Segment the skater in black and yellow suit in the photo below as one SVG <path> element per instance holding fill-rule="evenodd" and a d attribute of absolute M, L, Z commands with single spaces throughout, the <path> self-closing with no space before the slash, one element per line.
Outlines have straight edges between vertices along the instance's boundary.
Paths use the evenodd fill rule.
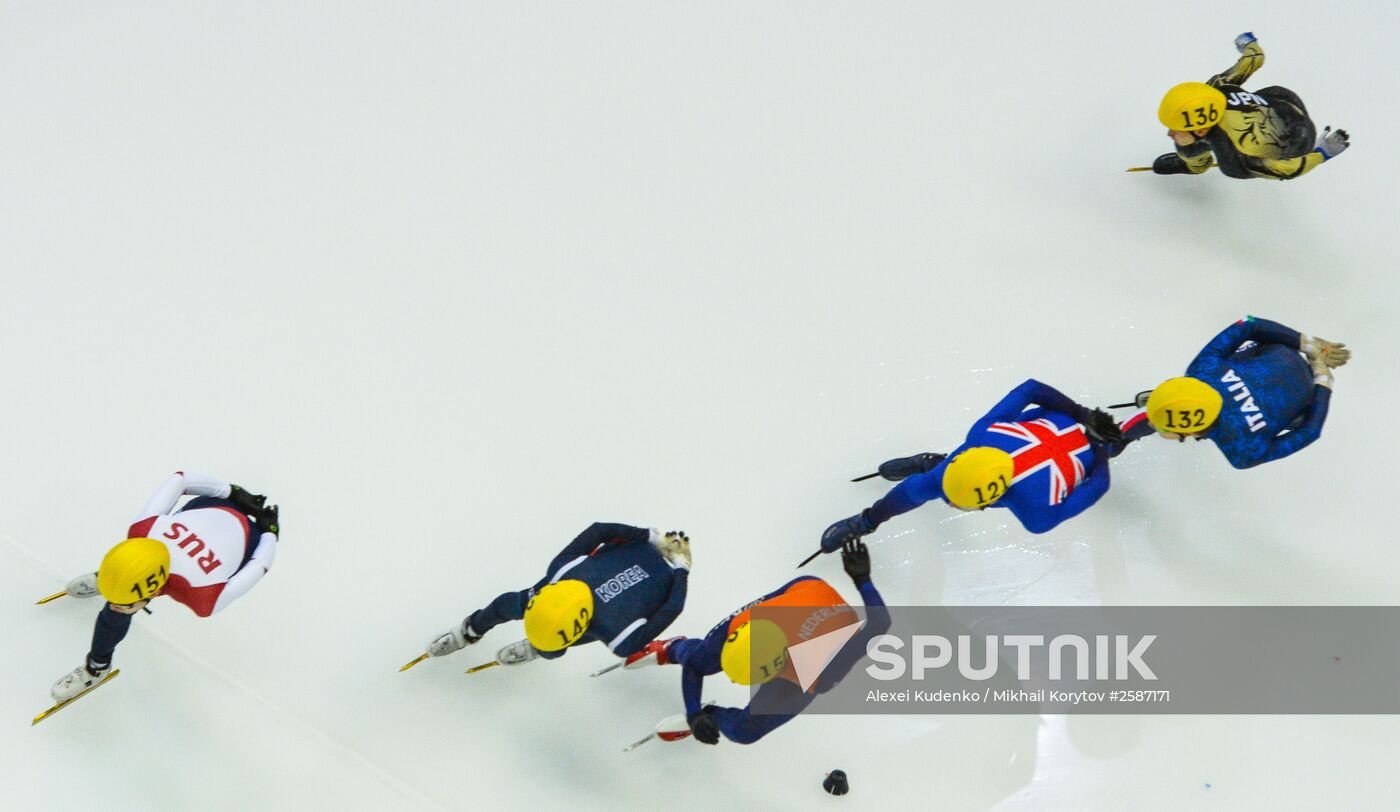
<path fill-rule="evenodd" d="M 1345 150 L 1350 145 L 1345 130 L 1325 128 L 1319 136 L 1301 99 L 1291 90 L 1273 85 L 1250 93 L 1240 86 L 1264 64 L 1264 52 L 1252 33 L 1246 32 L 1234 40 L 1241 57 L 1230 69 L 1209 79 L 1206 83 L 1190 82 L 1177 85 L 1166 94 L 1159 109 L 1159 119 L 1176 145 L 1176 151 L 1158 157 L 1151 168 L 1156 174 L 1200 174 L 1217 165 L 1226 176 L 1242 179 L 1254 178 L 1291 179 L 1302 175 Z"/>

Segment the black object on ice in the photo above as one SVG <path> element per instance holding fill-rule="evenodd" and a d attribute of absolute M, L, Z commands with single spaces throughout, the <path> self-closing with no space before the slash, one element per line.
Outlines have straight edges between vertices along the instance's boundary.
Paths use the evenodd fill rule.
<path fill-rule="evenodd" d="M 824 790 L 830 794 L 835 795 L 842 795 L 847 794 L 849 790 L 849 786 L 846 774 L 841 770 L 837 769 L 828 773 L 823 783 Z"/>

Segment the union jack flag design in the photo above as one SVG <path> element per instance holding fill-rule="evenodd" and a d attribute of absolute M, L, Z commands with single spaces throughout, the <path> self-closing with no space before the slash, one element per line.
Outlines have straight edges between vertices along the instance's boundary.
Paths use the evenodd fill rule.
<path fill-rule="evenodd" d="M 1010 453 L 1014 463 L 1013 485 L 1043 469 L 1049 469 L 1048 505 L 1059 505 L 1086 477 L 1085 465 L 1078 455 L 1093 453 L 1090 444 L 1080 425 L 1076 423 L 1062 429 L 1046 418 L 1026 422 L 994 423 L 986 430 L 1023 440 L 1025 444 Z"/>

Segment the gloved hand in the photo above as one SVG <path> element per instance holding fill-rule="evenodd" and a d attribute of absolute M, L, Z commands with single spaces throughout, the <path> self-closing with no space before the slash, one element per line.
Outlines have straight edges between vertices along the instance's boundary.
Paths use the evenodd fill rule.
<path fill-rule="evenodd" d="M 692 558 L 689 537 L 682 531 L 668 531 L 659 539 L 654 544 L 673 569 L 683 569 L 689 571 L 692 565 Z"/>
<path fill-rule="evenodd" d="M 1349 135 L 1345 130 L 1339 129 L 1333 131 L 1329 125 L 1318 137 L 1315 148 L 1323 157 L 1325 161 L 1335 157 L 1349 148 Z"/>
<path fill-rule="evenodd" d="M 1110 445 L 1122 443 L 1124 438 L 1121 428 L 1111 415 L 1098 407 L 1082 414 L 1080 422 L 1084 425 L 1086 433 L 1089 439 L 1103 445 Z"/>
<path fill-rule="evenodd" d="M 718 722 L 712 710 L 712 706 L 705 706 L 701 711 L 687 716 L 687 722 L 696 741 L 710 745 L 715 745 L 719 742 L 720 732 Z"/>
<path fill-rule="evenodd" d="M 1345 365 L 1350 359 L 1351 352 L 1342 342 L 1333 342 L 1317 337 L 1310 337 L 1304 336 L 1301 348 L 1311 363 L 1315 358 L 1321 357 L 1325 361 L 1328 368 L 1335 368 Z"/>
<path fill-rule="evenodd" d="M 847 542 L 857 540 L 875 530 L 877 525 L 867 517 L 867 510 L 859 514 L 833 523 L 823 534 L 821 542 L 821 549 L 823 553 L 831 553 L 843 547 Z"/>
<path fill-rule="evenodd" d="M 1320 355 L 1311 360 L 1311 369 L 1314 375 L 1314 383 L 1332 389 L 1334 382 L 1334 377 L 1324 357 Z"/>
<path fill-rule="evenodd" d="M 255 515 L 261 532 L 269 532 L 277 535 L 280 541 L 279 505 L 273 505 L 263 509 Z"/>
<path fill-rule="evenodd" d="M 1258 40 L 1252 32 L 1245 32 L 1235 37 L 1234 44 L 1238 52 L 1243 53 L 1248 45 Z"/>
<path fill-rule="evenodd" d="M 265 495 L 254 494 L 235 484 L 232 483 L 229 498 L 242 512 L 256 517 L 263 510 L 266 499 Z"/>
<path fill-rule="evenodd" d="M 842 561 L 845 571 L 857 585 L 871 580 L 871 561 L 867 547 L 862 540 L 857 539 L 847 542 L 842 548 Z"/>

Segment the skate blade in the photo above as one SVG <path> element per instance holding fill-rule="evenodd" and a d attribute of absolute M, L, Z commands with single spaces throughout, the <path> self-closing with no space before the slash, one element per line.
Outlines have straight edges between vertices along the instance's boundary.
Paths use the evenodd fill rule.
<path fill-rule="evenodd" d="M 411 668 L 429 658 L 429 653 L 425 653 L 401 667 L 398 671 L 401 673 Z"/>
<path fill-rule="evenodd" d="M 500 660 L 493 660 L 493 661 L 467 669 L 465 673 L 468 674 L 472 674 L 501 665 Z"/>
<path fill-rule="evenodd" d="M 60 591 L 60 592 L 38 600 L 35 605 L 43 605 L 58 599 L 67 595 L 67 591 Z"/>
<path fill-rule="evenodd" d="M 1145 167 L 1135 167 L 1129 168 L 1124 171 L 1128 172 L 1143 172 L 1152 171 L 1152 167 L 1149 166 Z"/>
<path fill-rule="evenodd" d="M 120 669 L 115 669 L 101 680 L 75 696 L 63 702 L 57 704 L 35 717 L 31 724 L 33 726 L 46 719 L 89 693 L 105 684 L 120 674 Z"/>
<path fill-rule="evenodd" d="M 624 748 L 623 752 L 629 752 L 646 743 L 656 737 L 657 733 L 652 733 L 644 738 L 639 740 Z"/>
<path fill-rule="evenodd" d="M 590 677 L 597 677 L 622 667 L 625 663 L 625 661 L 620 661 L 590 674 Z"/>

